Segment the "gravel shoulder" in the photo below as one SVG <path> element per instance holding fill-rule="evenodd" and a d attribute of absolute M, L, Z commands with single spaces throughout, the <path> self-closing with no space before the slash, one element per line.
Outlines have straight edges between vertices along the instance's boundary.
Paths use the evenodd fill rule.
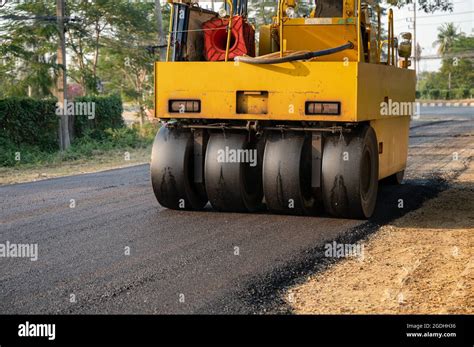
<path fill-rule="evenodd" d="M 151 146 L 146 148 L 132 149 L 125 151 L 115 150 L 96 155 L 91 158 L 71 161 L 66 161 L 54 164 L 21 165 L 17 167 L 0 167 L 0 185 L 16 184 L 20 183 L 41 181 L 47 179 L 97 172 L 145 164 L 149 163 L 151 155 Z"/>
<path fill-rule="evenodd" d="M 289 289 L 286 300 L 294 313 L 303 314 L 335 314 L 339 313 L 364 314 L 474 314 L 474 308 L 474 172 L 474 165 L 471 161 L 467 169 L 442 192 L 435 198 L 424 203 L 422 207 L 385 226 L 362 243 L 362 253 L 346 258 L 324 272 L 310 276 L 308 280 Z"/>

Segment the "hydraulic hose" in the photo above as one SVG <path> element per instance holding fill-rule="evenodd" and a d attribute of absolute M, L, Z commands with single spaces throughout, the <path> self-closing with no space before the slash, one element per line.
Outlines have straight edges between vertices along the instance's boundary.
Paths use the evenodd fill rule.
<path fill-rule="evenodd" d="M 235 58 L 235 61 L 240 62 L 251 64 L 276 64 L 296 61 L 303 60 L 307 60 L 318 57 L 329 55 L 349 49 L 354 49 L 354 44 L 349 41 L 348 43 L 340 46 L 324 50 L 316 51 L 303 51 L 295 52 L 291 53 L 286 56 L 282 57 L 276 57 L 274 53 L 267 55 L 255 58 L 247 56 L 239 56 Z"/>

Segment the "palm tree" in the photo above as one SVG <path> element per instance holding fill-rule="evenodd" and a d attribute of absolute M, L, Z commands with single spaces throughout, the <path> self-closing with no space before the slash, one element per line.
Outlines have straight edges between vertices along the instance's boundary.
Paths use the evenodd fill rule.
<path fill-rule="evenodd" d="M 455 40 L 461 36 L 460 32 L 458 32 L 458 28 L 452 23 L 447 23 L 438 28 L 438 36 L 437 40 L 433 43 L 433 47 L 438 46 L 438 54 L 443 56 L 449 52 Z"/>

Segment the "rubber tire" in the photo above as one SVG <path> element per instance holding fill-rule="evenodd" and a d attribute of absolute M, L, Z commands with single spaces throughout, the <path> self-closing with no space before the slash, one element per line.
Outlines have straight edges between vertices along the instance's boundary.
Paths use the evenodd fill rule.
<path fill-rule="evenodd" d="M 275 132 L 268 135 L 265 150 L 263 164 L 263 187 L 266 204 L 269 211 L 279 214 L 302 215 L 314 215 L 317 210 L 317 206 L 316 201 L 312 195 L 311 178 L 311 144 L 310 137 L 302 133 L 287 133 L 283 134 Z"/>
<path fill-rule="evenodd" d="M 206 190 L 208 194 L 210 203 L 214 209 L 224 212 L 254 212 L 261 208 L 263 198 L 263 194 L 261 174 L 263 151 L 257 142 L 248 142 L 248 134 L 227 132 L 225 134 L 220 132 L 211 134 L 207 148 L 205 160 L 205 174 Z M 227 148 L 234 150 L 257 150 L 257 164 L 254 168 L 248 163 L 238 163 L 218 162 L 219 151 Z"/>
<path fill-rule="evenodd" d="M 376 206 L 378 186 L 379 162 L 378 146 L 375 132 L 370 126 L 365 126 L 356 133 L 331 135 L 325 138 L 322 165 L 322 189 L 323 203 L 326 211 L 333 216 L 345 218 L 366 219 L 372 216 Z M 344 158 L 347 152 L 348 157 Z"/>
<path fill-rule="evenodd" d="M 208 201 L 207 197 L 204 190 L 204 185 L 195 184 L 193 179 L 194 161 L 194 155 L 193 151 L 194 143 L 192 132 L 181 129 L 173 129 L 162 127 L 157 134 L 153 145 L 151 165 L 151 179 L 154 192 L 159 203 L 164 207 L 175 210 L 200 210 L 204 208 Z"/>
<path fill-rule="evenodd" d="M 405 173 L 405 171 L 404 170 L 397 173 L 387 177 L 382 180 L 381 181 L 382 184 L 387 185 L 401 185 L 403 181 Z"/>

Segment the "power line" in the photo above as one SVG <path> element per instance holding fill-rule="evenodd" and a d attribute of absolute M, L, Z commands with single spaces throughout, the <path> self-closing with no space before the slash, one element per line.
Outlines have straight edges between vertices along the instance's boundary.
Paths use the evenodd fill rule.
<path fill-rule="evenodd" d="M 446 24 L 448 22 L 438 22 L 436 23 L 417 23 L 417 26 L 421 26 L 438 25 Z M 467 23 L 472 23 L 472 20 L 464 20 L 466 21 L 449 22 L 454 24 Z M 397 25 L 401 26 L 406 25 L 410 25 L 413 23 L 408 22 L 407 23 L 399 24 Z"/>
<path fill-rule="evenodd" d="M 57 22 L 57 16 L 32 16 L 12 15 L 3 15 L 5 16 L 0 16 L 0 19 L 4 19 L 17 21 L 30 20 L 36 20 L 53 22 Z M 78 22 L 82 19 L 80 19 L 76 17 L 63 17 L 64 22 L 66 23 L 71 21 L 72 22 Z"/>
<path fill-rule="evenodd" d="M 430 55 L 428 56 L 422 56 L 418 59 L 423 60 L 441 60 L 447 57 L 442 57 L 435 55 Z M 474 54 L 470 54 L 472 55 L 466 55 L 462 57 L 454 56 L 450 58 L 471 59 L 473 59 L 474 58 Z"/>
<path fill-rule="evenodd" d="M 464 11 L 466 12 L 450 13 L 436 15 L 424 16 L 418 16 L 417 19 L 429 18 L 438 17 L 442 17 L 458 15 L 462 15 L 467 14 L 474 13 L 474 11 Z M 408 19 L 412 19 L 408 17 L 405 18 L 397 19 L 396 18 L 395 22 L 400 21 L 405 21 Z"/>

